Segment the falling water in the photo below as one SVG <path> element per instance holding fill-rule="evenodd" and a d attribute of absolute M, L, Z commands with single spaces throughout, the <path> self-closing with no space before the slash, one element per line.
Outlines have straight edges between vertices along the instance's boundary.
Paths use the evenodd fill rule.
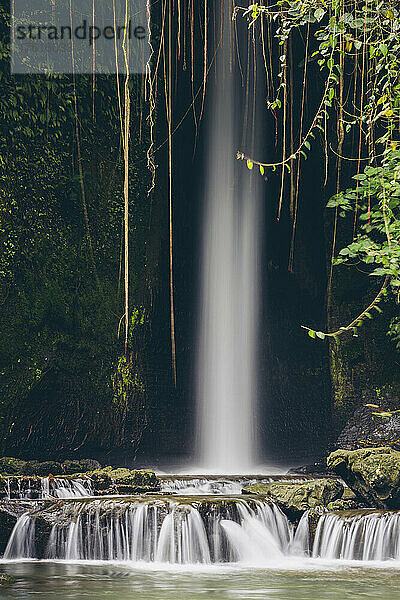
<path fill-rule="evenodd" d="M 29 515 L 25 514 L 17 521 L 6 549 L 5 558 L 41 558 L 75 560 L 107 560 L 160 562 L 176 564 L 203 564 L 223 562 L 267 562 L 291 553 L 293 538 L 293 528 L 283 513 L 275 506 L 259 500 L 245 501 L 231 499 L 214 505 L 155 500 L 131 502 L 111 500 L 93 500 L 82 502 L 66 502 Z M 42 556 L 35 543 L 35 524 L 38 518 L 40 523 L 41 544 L 47 547 Z"/>
<path fill-rule="evenodd" d="M 259 287 L 258 265 L 259 261 L 260 209 L 257 177 L 241 170 L 242 176 L 238 182 L 239 165 L 236 159 L 237 142 L 235 128 L 235 80 L 229 66 L 229 29 L 231 25 L 230 4 L 225 2 L 224 29 L 224 41 L 217 56 L 216 73 L 217 81 L 213 90 L 212 116 L 209 128 L 207 181 L 206 188 L 202 266 L 200 344 L 198 368 L 198 393 L 200 444 L 200 463 L 205 470 L 222 473 L 254 472 L 257 454 L 254 424 L 256 416 L 255 390 L 257 383 L 257 334 Z"/>
<path fill-rule="evenodd" d="M 4 497 L 8 499 L 33 499 L 69 498 L 78 497 L 91 496 L 93 492 L 90 479 L 72 479 L 48 477 L 35 478 L 25 477 L 8 477 L 5 482 Z"/>
<path fill-rule="evenodd" d="M 35 557 L 35 520 L 31 518 L 29 514 L 25 512 L 17 521 L 8 541 L 4 554 L 4 559 L 17 558 L 28 558 Z"/>
<path fill-rule="evenodd" d="M 377 560 L 400 559 L 400 513 L 388 513 L 372 513 L 343 516 L 331 513 L 322 516 L 318 523 L 313 549 L 313 556 L 328 559 L 341 559 L 370 561 Z"/>

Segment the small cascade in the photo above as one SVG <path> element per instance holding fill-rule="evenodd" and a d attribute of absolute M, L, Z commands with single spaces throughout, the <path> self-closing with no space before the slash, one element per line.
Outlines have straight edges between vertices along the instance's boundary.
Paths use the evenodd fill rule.
<path fill-rule="evenodd" d="M 194 477 L 182 476 L 163 476 L 159 477 L 161 482 L 161 491 L 166 494 L 175 493 L 179 493 L 179 495 L 208 495 L 212 494 L 231 495 L 241 495 L 243 487 L 257 483 L 270 483 L 278 479 L 283 481 L 300 483 L 306 480 L 308 477 L 294 476 L 221 476 L 220 477 L 207 475 Z"/>
<path fill-rule="evenodd" d="M 211 499 L 198 502 L 176 502 L 172 500 L 160 499 L 129 501 L 105 499 L 81 502 L 68 501 L 21 517 L 15 526 L 7 547 L 5 558 L 40 558 L 74 560 L 105 560 L 159 562 L 177 564 L 202 564 L 228 562 L 266 562 L 291 553 L 293 541 L 293 528 L 279 508 L 259 500 L 225 499 L 221 496 L 221 503 Z M 35 545 L 35 523 L 37 519 L 48 537 L 39 543 L 47 549 L 41 557 Z"/>
<path fill-rule="evenodd" d="M 64 498 L 85 497 L 93 495 L 91 483 L 90 479 L 74 479 L 46 477 L 22 477 L 7 477 L 3 496 L 7 499 L 45 499 Z"/>
<path fill-rule="evenodd" d="M 400 517 L 399 513 L 382 512 L 384 513 L 372 513 L 343 516 L 333 513 L 328 513 L 322 516 L 318 522 L 312 555 L 326 559 L 341 559 L 371 561 L 382 561 L 390 559 L 400 559 Z"/>
<path fill-rule="evenodd" d="M 288 521 L 276 506 L 270 506 L 264 503 L 257 503 L 255 509 L 250 509 L 246 504 L 237 506 L 242 519 L 238 523 L 227 520 L 221 521 L 221 525 L 225 532 L 239 562 L 249 563 L 253 565 L 262 564 L 270 560 L 275 560 L 289 553 L 291 544 L 293 538 L 292 529 Z"/>
<path fill-rule="evenodd" d="M 17 520 L 6 547 L 4 554 L 4 559 L 21 558 L 35 558 L 35 520 L 31 518 L 29 514 L 25 513 Z"/>
<path fill-rule="evenodd" d="M 310 553 L 310 538 L 309 515 L 309 511 L 303 512 L 303 514 L 297 526 L 293 541 L 292 548 L 292 553 L 299 556 L 308 556 Z"/>
<path fill-rule="evenodd" d="M 72 479 L 72 480 L 57 478 L 55 478 L 50 480 L 50 490 L 49 488 L 50 497 L 59 498 L 67 498 L 91 496 L 93 493 L 90 479 Z"/>
<path fill-rule="evenodd" d="M 171 493 L 176 492 L 182 495 L 203 495 L 210 494 L 237 495 L 242 493 L 243 481 L 213 480 L 205 478 L 194 478 L 192 479 L 173 479 L 162 481 L 161 486 L 161 491 L 165 493 Z"/>

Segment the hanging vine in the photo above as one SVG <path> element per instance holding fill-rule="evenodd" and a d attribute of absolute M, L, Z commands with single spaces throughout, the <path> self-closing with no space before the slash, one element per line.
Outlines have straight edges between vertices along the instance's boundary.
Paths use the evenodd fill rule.
<path fill-rule="evenodd" d="M 297 148 L 291 147 L 290 154 L 284 153 L 281 161 L 269 163 L 237 151 L 237 159 L 246 161 L 250 170 L 256 164 L 263 176 L 266 168 L 282 169 L 282 180 L 296 160 L 298 178 L 300 158 L 306 160 L 318 129 L 322 131 L 326 160 L 326 181 L 329 153 L 337 160 L 337 192 L 329 201 L 327 207 L 335 210 L 332 264 L 366 264 L 366 270 L 371 276 L 384 278 L 381 287 L 369 306 L 347 325 L 333 332 L 323 332 L 304 327 L 312 338 L 335 338 L 347 332 L 357 335 L 358 328 L 376 312 L 381 312 L 380 301 L 391 292 L 398 303 L 400 295 L 400 152 L 397 148 L 399 140 L 400 106 L 400 18 L 398 8 L 389 0 L 366 0 L 359 2 L 344 0 L 282 0 L 270 5 L 255 4 L 235 8 L 234 19 L 240 14 L 248 20 L 249 27 L 260 21 L 275 26 L 275 39 L 281 48 L 278 84 L 274 99 L 268 103 L 271 110 L 284 108 L 283 122 L 287 120 L 286 99 L 287 42 L 296 30 L 313 27 L 313 36 L 319 45 L 305 56 L 305 73 L 308 62 L 316 60 L 325 81 L 322 99 L 304 135 L 301 133 Z M 335 256 L 337 219 L 346 217 L 353 213 L 353 241 Z M 356 161 L 355 188 L 340 192 L 340 171 L 343 160 Z M 357 131 L 357 156 L 347 158 L 342 155 L 345 138 Z M 331 115 L 336 122 L 337 149 L 329 145 L 328 120 Z M 400 319 L 394 318 L 389 333 L 400 347 Z M 303 122 L 304 102 L 302 101 L 300 121 Z M 293 266 L 292 245 L 289 269 Z M 293 238 L 296 223 L 293 217 Z M 283 149 L 287 145 L 283 136 Z M 360 165 L 366 163 L 362 173 Z M 364 148 L 368 156 L 362 156 Z"/>

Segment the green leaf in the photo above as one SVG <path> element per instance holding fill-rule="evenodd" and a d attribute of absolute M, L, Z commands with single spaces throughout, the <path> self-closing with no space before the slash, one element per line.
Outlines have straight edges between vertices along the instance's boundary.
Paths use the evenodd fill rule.
<path fill-rule="evenodd" d="M 379 45 L 379 49 L 383 56 L 386 56 L 388 53 L 388 48 L 386 44 L 382 43 Z"/>
<path fill-rule="evenodd" d="M 263 175 L 264 175 L 265 171 L 264 166 L 262 165 L 259 166 L 260 174 Z"/>
<path fill-rule="evenodd" d="M 309 330 L 308 333 L 309 336 L 314 339 L 316 338 L 316 332 L 312 330 Z"/>
<path fill-rule="evenodd" d="M 247 166 L 249 170 L 252 170 L 253 168 L 253 163 L 249 158 L 247 161 Z"/>
<path fill-rule="evenodd" d="M 314 16 L 317 21 L 320 22 L 324 16 L 326 12 L 323 8 L 319 7 L 321 8 L 316 9 L 314 13 Z"/>
<path fill-rule="evenodd" d="M 323 332 L 319 331 L 317 331 L 316 334 L 317 337 L 323 340 L 325 339 L 325 334 Z"/>

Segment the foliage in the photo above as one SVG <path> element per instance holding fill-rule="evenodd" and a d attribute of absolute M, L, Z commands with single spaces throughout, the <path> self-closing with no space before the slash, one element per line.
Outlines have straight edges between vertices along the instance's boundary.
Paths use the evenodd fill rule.
<path fill-rule="evenodd" d="M 23 453 L 25 447 L 36 445 L 39 454 L 47 449 L 78 448 L 85 442 L 117 445 L 130 440 L 124 416 L 136 407 L 128 403 L 122 416 L 115 402 L 111 377 L 117 369 L 123 346 L 117 335 L 123 308 L 122 287 L 119 281 L 123 205 L 122 178 L 123 168 L 116 77 L 79 75 L 75 81 L 68 75 L 36 75 L 16 76 L 9 73 L 8 15 L 2 10 L 0 16 L 5 34 L 2 40 L 0 64 L 0 106 L 3 116 L 0 150 L 0 242 L 4 250 L 0 255 L 0 377 L 1 381 L 0 424 L 2 444 L 18 441 Z M 132 137 L 135 141 L 131 154 L 130 170 L 131 276 L 131 305 L 141 307 L 150 304 L 149 295 L 157 275 L 159 229 L 149 230 L 149 214 L 157 210 L 156 201 L 150 202 L 147 196 L 149 182 L 146 166 L 147 132 L 142 123 L 141 81 L 132 77 L 131 90 L 133 118 Z M 83 171 L 81 180 L 78 166 L 77 130 Z"/>
<path fill-rule="evenodd" d="M 332 333 L 317 331 L 304 327 L 312 338 L 335 338 L 348 331 L 357 336 L 357 328 L 376 311 L 382 312 L 378 305 L 388 286 L 394 298 L 399 299 L 399 188 L 400 153 L 397 149 L 398 121 L 400 114 L 400 12 L 391 0 L 366 0 L 357 4 L 344 0 L 334 0 L 330 3 L 320 0 L 279 0 L 276 5 L 266 6 L 256 3 L 242 10 L 252 28 L 263 16 L 270 23 L 277 23 L 275 35 L 281 48 L 279 73 L 275 99 L 270 104 L 271 111 L 287 103 L 286 95 L 287 42 L 294 31 L 306 27 L 317 41 L 318 47 L 314 49 L 311 39 L 309 52 L 307 40 L 304 73 L 308 62 L 317 61 L 321 74 L 325 77 L 323 97 L 308 129 L 300 139 L 296 150 L 279 162 L 267 164 L 238 152 L 238 159 L 246 159 L 249 169 L 256 163 L 261 168 L 293 167 L 294 160 L 306 159 L 317 130 L 321 130 L 327 147 L 329 115 L 334 117 L 338 145 L 334 158 L 340 164 L 344 159 L 341 152 L 347 134 L 352 134 L 351 143 L 357 168 L 355 188 L 337 193 L 327 205 L 343 218 L 352 212 L 355 220 L 355 236 L 351 243 L 341 250 L 335 264 L 363 262 L 374 267 L 371 274 L 385 278 L 381 290 L 372 303 L 349 324 Z M 400 348 L 400 319 L 394 318 L 389 333 Z M 362 173 L 360 168 L 362 148 L 368 153 L 368 163 Z M 358 134 L 358 145 L 354 147 L 354 136 Z"/>

